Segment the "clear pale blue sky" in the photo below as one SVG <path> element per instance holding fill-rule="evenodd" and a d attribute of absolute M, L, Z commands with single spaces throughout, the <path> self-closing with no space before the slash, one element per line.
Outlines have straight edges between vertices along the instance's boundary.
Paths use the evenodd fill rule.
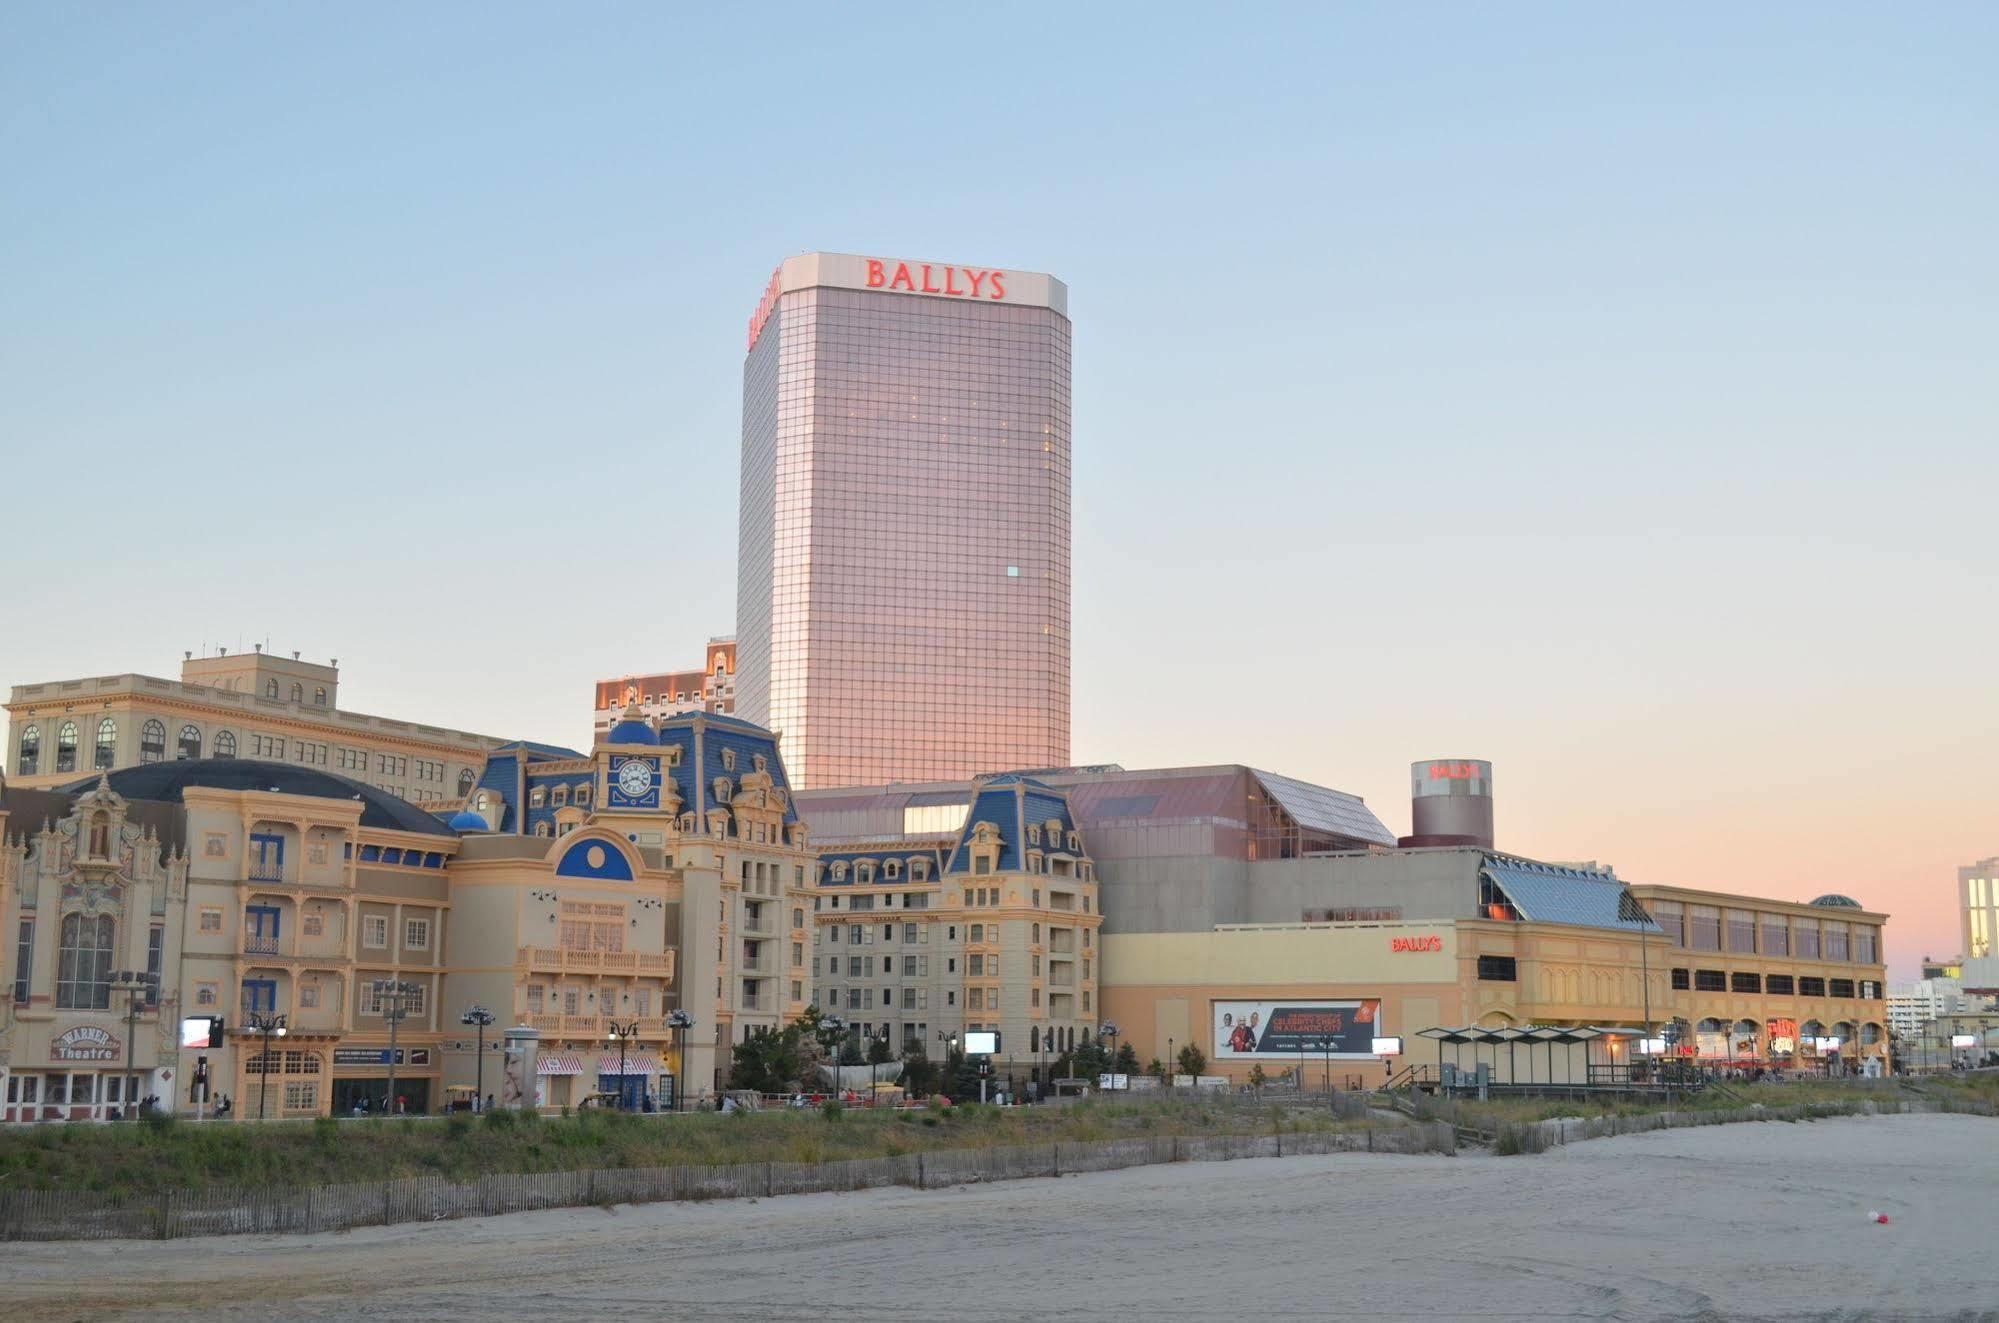
<path fill-rule="evenodd" d="M 1892 956 L 1955 946 L 1950 867 L 1999 850 L 1995 795 L 1995 294 L 1999 294 L 1999 9 L 1767 6 L 1631 13 L 1577 6 L 1181 11 L 1072 5 L 1015 12 L 752 7 L 733 17 L 652 7 L 13 5 L 0 18 L 0 409 L 12 567 L 0 684 L 133 669 L 171 674 L 182 648 L 257 640 L 342 660 L 348 705 L 502 733 L 581 741 L 594 676 L 687 662 L 732 623 L 741 327 L 778 258 L 816 247 L 1053 270 L 1071 283 L 1075 349 L 1076 758 L 1143 765 L 1243 759 L 1355 790 L 1405 829 L 1405 762 L 1441 753 L 1497 760 L 1503 844 L 1546 857 L 1600 857 L 1631 877 L 1804 896 L 1837 888 L 1906 916 Z M 655 559 L 628 563 L 633 525 L 654 535 Z"/>

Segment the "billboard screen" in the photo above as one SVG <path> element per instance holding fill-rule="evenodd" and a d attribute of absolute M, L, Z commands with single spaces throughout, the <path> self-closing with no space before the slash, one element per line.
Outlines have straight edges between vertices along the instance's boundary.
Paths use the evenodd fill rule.
<path fill-rule="evenodd" d="M 1371 1057 L 1379 1028 L 1380 999 L 1332 1002 L 1286 1001 L 1260 1002 L 1213 1002 L 1214 1060 L 1243 1060 L 1253 1058 L 1329 1054 L 1336 1057 Z"/>
<path fill-rule="evenodd" d="M 987 1056 L 996 1055 L 999 1051 L 999 1033 L 992 1031 L 967 1031 L 964 1036 L 964 1048 L 966 1056 Z"/>
<path fill-rule="evenodd" d="M 1976 1047 L 1979 1041 L 1976 1036 L 1971 1034 L 1953 1034 L 1950 1041 L 1953 1049 L 1964 1049 Z"/>
<path fill-rule="evenodd" d="M 184 1017 L 180 1023 L 180 1045 L 182 1049 L 197 1050 L 220 1048 L 219 1020 L 212 1017 Z"/>

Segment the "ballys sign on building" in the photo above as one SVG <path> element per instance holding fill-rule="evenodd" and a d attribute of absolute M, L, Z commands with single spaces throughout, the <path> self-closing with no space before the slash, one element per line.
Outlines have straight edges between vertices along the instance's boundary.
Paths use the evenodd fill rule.
<path fill-rule="evenodd" d="M 1007 273 L 999 270 L 895 261 L 869 258 L 867 262 L 867 288 L 947 296 L 1004 300 Z"/>
<path fill-rule="evenodd" d="M 747 323 L 746 350 L 755 348 L 768 324 L 778 319 L 782 298 L 795 292 L 819 287 L 945 300 L 988 306 L 996 303 L 1011 307 L 1045 308 L 1067 317 L 1067 289 L 1064 283 L 1049 274 L 971 264 L 874 257 L 839 253 L 815 252 L 787 258 L 774 270 Z"/>

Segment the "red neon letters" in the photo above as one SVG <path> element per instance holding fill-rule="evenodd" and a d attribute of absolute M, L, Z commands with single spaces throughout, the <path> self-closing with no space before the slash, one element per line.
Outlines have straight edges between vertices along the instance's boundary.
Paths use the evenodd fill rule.
<path fill-rule="evenodd" d="M 970 298 L 1004 299 L 1004 271 L 917 264 L 913 271 L 909 263 L 895 262 L 892 272 L 882 259 L 867 259 L 867 287 Z"/>
<path fill-rule="evenodd" d="M 1440 952 L 1443 948 L 1441 936 L 1431 935 L 1412 937 L 1391 937 L 1391 952 Z"/>
<path fill-rule="evenodd" d="M 748 323 L 746 351 L 753 348 L 765 324 L 776 307 L 781 291 L 782 266 L 775 270 Z"/>

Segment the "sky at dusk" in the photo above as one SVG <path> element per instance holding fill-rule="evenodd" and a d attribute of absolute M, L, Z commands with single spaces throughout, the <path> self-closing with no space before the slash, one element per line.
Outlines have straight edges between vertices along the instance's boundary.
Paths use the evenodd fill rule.
<path fill-rule="evenodd" d="M 1627 878 L 1805 899 L 1833 890 L 1889 912 L 1892 969 L 1958 949 L 1954 868 L 1999 852 L 1995 479 L 1999 479 L 1999 10 L 1990 6 L 1514 7 L 887 9 L 879 7 L 187 6 L 13 5 L 0 15 L 0 421 L 12 555 L 0 685 L 127 671 L 173 675 L 183 650 L 257 642 L 341 661 L 343 706 L 502 735 L 585 743 L 595 677 L 698 664 L 704 639 L 733 629 L 742 328 L 777 261 L 816 248 L 1049 271 L 1068 281 L 1074 329 L 1074 760 L 1146 766 L 1242 761 L 1353 791 L 1406 832 L 1408 762 L 1443 755 L 1495 761 L 1501 846 L 1538 858 L 1608 862 Z"/>

